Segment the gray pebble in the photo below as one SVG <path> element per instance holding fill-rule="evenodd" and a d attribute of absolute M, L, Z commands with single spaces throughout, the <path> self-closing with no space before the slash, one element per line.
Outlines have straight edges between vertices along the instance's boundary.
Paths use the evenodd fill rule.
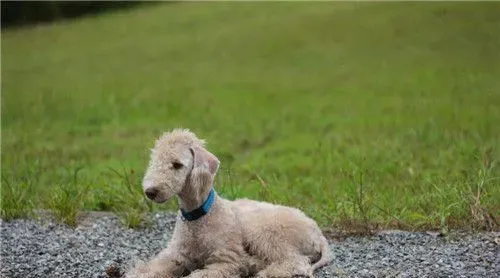
<path fill-rule="evenodd" d="M 1 221 L 1 256 L 0 277 L 18 278 L 45 277 L 107 277 L 105 270 L 113 264 L 123 271 L 138 259 L 146 260 L 164 248 L 170 238 L 175 222 L 175 214 L 165 212 L 152 215 L 152 225 L 148 228 L 136 230 L 124 228 L 116 217 L 110 214 L 100 214 L 93 216 L 75 229 L 60 225 L 48 219 L 36 220 L 14 220 L 9 222 Z M 385 231 L 372 236 L 358 236 L 334 241 L 330 244 L 333 260 L 328 266 L 315 272 L 315 277 L 435 277 L 500 277 L 500 246 L 496 242 L 500 235 L 498 232 L 481 233 L 462 233 L 454 232 L 448 237 L 437 236 L 432 233 L 393 231 Z"/>

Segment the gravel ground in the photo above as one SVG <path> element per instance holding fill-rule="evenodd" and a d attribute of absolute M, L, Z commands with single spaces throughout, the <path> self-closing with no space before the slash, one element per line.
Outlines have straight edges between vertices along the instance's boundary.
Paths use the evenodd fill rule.
<path fill-rule="evenodd" d="M 124 229 L 117 218 L 109 214 L 94 214 L 86 219 L 75 229 L 62 226 L 48 220 L 17 220 L 9 222 L 1 222 L 1 277 L 106 277 L 105 269 L 112 263 L 124 269 L 131 260 L 148 258 L 162 248 L 168 240 L 175 222 L 175 217 L 168 213 L 155 214 L 151 228 L 140 230 Z M 453 233 L 445 238 L 422 233 L 395 231 L 386 231 L 373 236 L 351 237 L 340 240 L 332 240 L 331 247 L 334 259 L 332 263 L 316 273 L 316 277 L 500 277 L 500 233 L 483 233 L 475 234 Z"/>

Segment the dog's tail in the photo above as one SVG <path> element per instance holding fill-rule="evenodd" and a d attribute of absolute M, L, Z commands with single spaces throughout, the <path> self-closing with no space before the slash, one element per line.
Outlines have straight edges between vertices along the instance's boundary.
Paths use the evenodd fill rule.
<path fill-rule="evenodd" d="M 331 256 L 328 243 L 325 237 L 321 236 L 321 256 L 319 260 L 312 265 L 313 270 L 315 270 L 324 266 L 331 262 L 331 258 L 332 260 Z"/>

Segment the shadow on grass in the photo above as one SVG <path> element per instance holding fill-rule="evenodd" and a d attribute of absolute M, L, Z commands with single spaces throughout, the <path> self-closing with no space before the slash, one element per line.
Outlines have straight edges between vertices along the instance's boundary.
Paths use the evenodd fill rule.
<path fill-rule="evenodd" d="M 104 13 L 119 10 L 125 10 L 147 5 L 157 4 L 163 2 L 149 1 L 3 1 L 1 7 L 1 27 L 2 29 L 59 21 L 89 16 L 93 16 Z M 168 1 L 164 3 L 177 3 Z"/>

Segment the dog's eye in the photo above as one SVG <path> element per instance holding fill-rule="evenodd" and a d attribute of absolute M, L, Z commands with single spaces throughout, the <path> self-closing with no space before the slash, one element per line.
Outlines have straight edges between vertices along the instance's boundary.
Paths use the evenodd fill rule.
<path fill-rule="evenodd" d="M 173 162 L 172 165 L 172 169 L 173 167 L 176 171 L 177 170 L 183 167 L 183 164 L 179 162 Z"/>

